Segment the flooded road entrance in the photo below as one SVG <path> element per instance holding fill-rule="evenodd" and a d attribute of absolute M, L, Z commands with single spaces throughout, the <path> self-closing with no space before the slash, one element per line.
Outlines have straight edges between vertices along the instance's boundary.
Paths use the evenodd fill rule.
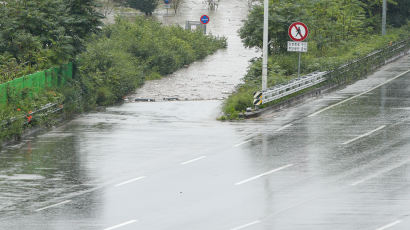
<path fill-rule="evenodd" d="M 246 19 L 248 12 L 248 0 L 226 0 L 220 1 L 217 10 L 211 11 L 202 0 L 190 0 L 183 3 L 178 13 L 175 15 L 170 11 L 167 17 L 165 8 L 157 12 L 153 15 L 166 25 L 177 24 L 184 27 L 187 20 L 194 21 L 199 21 L 202 14 L 210 16 L 210 21 L 207 25 L 207 32 L 216 36 L 223 36 L 227 38 L 228 45 L 227 49 L 217 51 L 216 54 L 209 56 L 203 60 L 195 62 L 189 66 L 159 80 L 147 81 L 144 86 L 136 91 L 136 94 L 130 97 L 130 102 L 134 98 L 151 98 L 157 101 L 166 98 L 176 98 L 180 100 L 219 100 L 227 97 L 241 81 L 245 74 L 250 60 L 259 55 L 254 49 L 250 49 L 244 48 L 238 34 L 238 31 L 242 24 L 242 20 Z"/>

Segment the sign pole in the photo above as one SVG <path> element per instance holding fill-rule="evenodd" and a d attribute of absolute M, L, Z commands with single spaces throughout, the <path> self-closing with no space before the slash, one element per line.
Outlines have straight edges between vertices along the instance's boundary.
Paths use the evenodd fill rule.
<path fill-rule="evenodd" d="M 289 37 L 295 42 L 288 42 L 288 51 L 293 52 L 299 52 L 298 59 L 298 66 L 297 75 L 298 79 L 300 77 L 301 69 L 301 53 L 303 52 L 307 52 L 307 47 L 308 43 L 303 41 L 307 38 L 308 34 L 308 28 L 304 23 L 300 22 L 295 22 L 290 25 L 288 32 Z"/>
<path fill-rule="evenodd" d="M 386 35 L 386 24 L 387 8 L 387 0 L 383 0 L 383 4 L 382 17 L 382 34 L 383 36 Z"/>
<path fill-rule="evenodd" d="M 300 73 L 301 59 L 301 52 L 299 52 L 298 65 L 298 73 L 297 77 L 299 78 L 300 77 Z"/>
<path fill-rule="evenodd" d="M 269 2 L 268 0 L 264 0 L 264 21 L 263 40 L 263 55 L 262 74 L 262 90 L 266 90 L 267 88 L 267 78 L 268 58 L 268 27 L 269 7 Z"/>

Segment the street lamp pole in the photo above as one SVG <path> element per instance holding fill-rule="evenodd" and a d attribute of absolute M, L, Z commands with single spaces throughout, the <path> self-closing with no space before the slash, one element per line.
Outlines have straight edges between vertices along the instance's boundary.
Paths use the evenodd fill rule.
<path fill-rule="evenodd" d="M 386 35 L 386 23 L 387 7 L 387 0 L 383 0 L 383 5 L 382 20 L 382 34 L 383 36 Z"/>
<path fill-rule="evenodd" d="M 263 54 L 262 73 L 262 90 L 266 90 L 267 88 L 267 83 L 268 55 L 268 28 L 269 8 L 269 0 L 264 0 L 264 20 L 263 39 Z"/>

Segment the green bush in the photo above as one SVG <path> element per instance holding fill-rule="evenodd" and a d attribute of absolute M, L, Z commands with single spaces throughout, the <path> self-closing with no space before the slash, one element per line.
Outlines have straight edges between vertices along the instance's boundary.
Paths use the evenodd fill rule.
<path fill-rule="evenodd" d="M 195 32 L 187 31 L 178 26 L 174 26 L 164 27 L 158 22 L 142 17 L 137 17 L 133 23 L 121 18 L 117 18 L 115 24 L 105 27 L 101 34 L 94 35 L 87 44 L 87 51 L 81 54 L 77 60 L 79 68 L 78 74 L 86 99 L 88 105 L 109 105 L 118 101 L 125 95 L 131 92 L 137 87 L 143 84 L 146 79 L 157 79 L 164 75 L 169 74 L 184 66 L 215 52 L 218 49 L 226 47 L 226 39 L 205 35 L 199 32 Z"/>
<path fill-rule="evenodd" d="M 326 52 L 315 48 L 315 43 L 309 45 L 309 52 L 302 54 L 301 65 L 301 74 L 307 74 L 316 71 L 327 71 L 364 56 L 374 51 L 385 47 L 391 42 L 399 41 L 410 36 L 410 23 L 398 29 L 391 29 L 387 36 L 371 35 L 363 36 L 341 42 L 332 47 L 327 48 Z M 261 80 L 261 59 L 252 60 L 244 79 L 244 83 L 237 87 L 237 91 L 224 102 L 223 111 L 227 119 L 234 119 L 248 107 L 253 106 L 250 100 L 254 92 L 260 90 Z M 275 53 L 269 57 L 268 66 L 268 87 L 283 83 L 297 77 L 297 65 L 298 53 Z M 358 72 L 364 72 L 361 68 Z"/>

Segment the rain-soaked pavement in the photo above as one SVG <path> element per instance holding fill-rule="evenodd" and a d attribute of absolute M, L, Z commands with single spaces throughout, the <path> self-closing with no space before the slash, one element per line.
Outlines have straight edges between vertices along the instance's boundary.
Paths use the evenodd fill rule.
<path fill-rule="evenodd" d="M 410 55 L 392 63 L 371 76 L 341 90 L 283 111 L 264 115 L 257 119 L 238 122 L 219 122 L 214 119 L 219 115 L 221 100 L 144 103 L 130 103 L 109 108 L 104 112 L 86 114 L 64 125 L 32 138 L 25 139 L 21 144 L 4 149 L 0 154 L 0 229 L 59 230 L 129 229 L 160 230 L 248 230 L 341 229 L 379 230 L 392 229 L 410 230 L 410 73 L 401 74 L 410 69 Z M 203 79 L 212 78 L 208 73 L 220 76 L 226 74 L 220 65 L 218 71 L 211 68 L 211 62 L 235 55 L 235 49 L 228 49 L 176 73 L 175 81 L 161 79 L 163 85 L 181 82 L 203 71 Z M 231 67 L 242 76 L 248 59 L 247 53 L 240 64 L 228 67 L 226 73 L 232 84 L 236 84 L 240 76 L 232 77 Z M 164 89 L 158 97 L 175 96 L 170 87 Z M 205 90 L 197 89 L 201 98 L 210 99 Z M 152 96 L 147 85 L 139 94 Z M 196 94 L 184 90 L 185 95 Z M 225 1 L 221 1 L 220 12 Z"/>
<path fill-rule="evenodd" d="M 340 229 L 367 229 L 372 230 L 397 229 L 410 230 L 410 72 L 400 74 L 410 70 L 410 54 L 395 63 L 390 64 L 366 79 L 316 100 L 311 100 L 299 106 L 252 120 L 240 122 L 220 122 L 215 120 L 221 105 L 220 101 L 199 101 L 144 103 L 130 103 L 110 108 L 105 112 L 87 114 L 51 131 L 29 139 L 0 153 L 0 229 L 27 229 L 34 230 L 63 229 L 136 229 L 153 230 L 170 229 L 203 230 Z"/>

